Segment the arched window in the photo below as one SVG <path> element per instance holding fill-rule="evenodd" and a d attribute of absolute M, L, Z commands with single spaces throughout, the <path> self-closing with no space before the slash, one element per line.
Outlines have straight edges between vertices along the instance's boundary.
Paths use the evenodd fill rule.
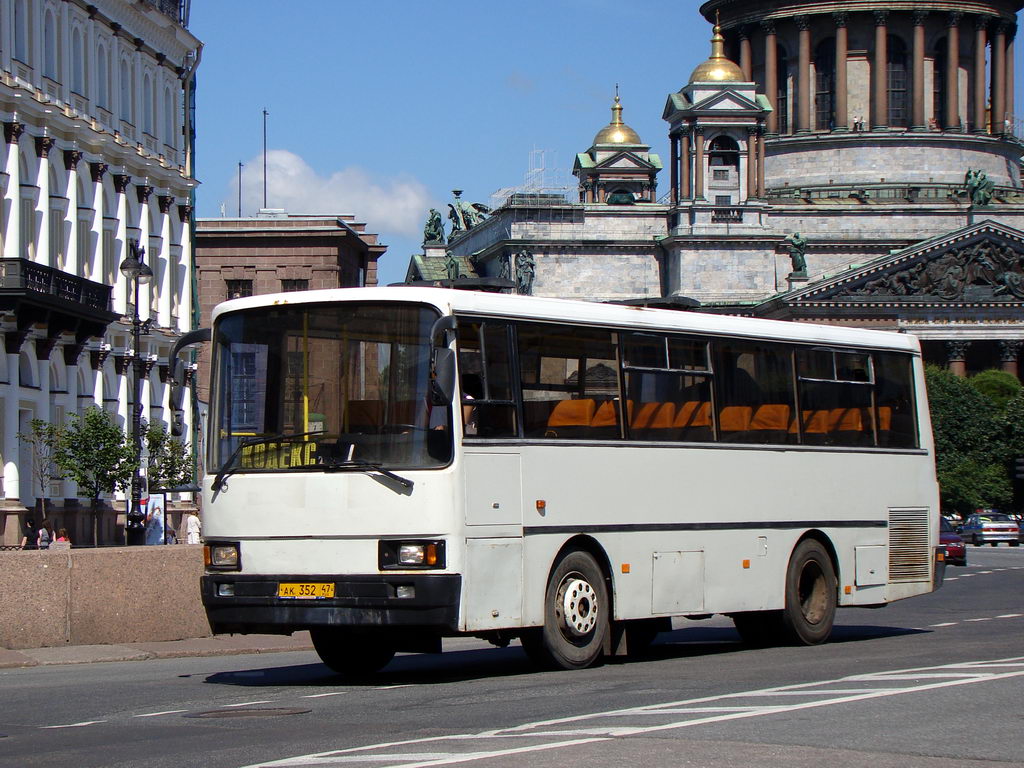
<path fill-rule="evenodd" d="M 80 95 L 85 95 L 87 91 L 87 83 L 82 35 L 80 28 L 75 28 L 72 33 L 71 48 L 71 90 Z"/>
<path fill-rule="evenodd" d="M 739 168 L 739 157 L 740 155 L 738 143 L 730 137 L 725 135 L 720 135 L 713 139 L 709 145 L 709 166 L 722 168 L 727 167 Z"/>
<path fill-rule="evenodd" d="M 821 42 L 816 48 L 814 60 L 815 72 L 815 122 L 817 130 L 831 130 L 835 123 L 835 38 L 829 38 Z"/>
<path fill-rule="evenodd" d="M 164 126 L 164 135 L 163 140 L 165 144 L 172 147 L 176 147 L 175 132 L 176 114 L 173 95 L 172 91 L 170 87 L 166 87 L 164 91 L 164 112 L 163 116 Z"/>
<path fill-rule="evenodd" d="M 122 59 L 120 63 L 119 76 L 120 110 L 119 114 L 121 119 L 132 124 L 132 95 L 133 91 L 131 74 L 129 65 L 127 59 Z"/>
<path fill-rule="evenodd" d="M 25 64 L 29 63 L 29 9 L 28 0 L 15 0 L 14 7 L 14 57 Z"/>
<path fill-rule="evenodd" d="M 99 107 L 109 110 L 110 106 L 109 98 L 110 72 L 109 59 L 105 45 L 99 44 L 97 51 L 97 102 Z"/>
<path fill-rule="evenodd" d="M 142 125 L 143 131 L 152 136 L 154 132 L 153 121 L 153 91 L 152 78 L 148 72 L 144 75 L 143 86 L 143 95 L 142 112 L 143 116 Z"/>
<path fill-rule="evenodd" d="M 778 130 L 781 135 L 789 132 L 788 100 L 789 75 L 788 58 L 784 48 L 780 44 L 777 48 L 777 85 L 776 108 L 778 116 Z"/>
<path fill-rule="evenodd" d="M 888 106 L 888 126 L 903 127 L 908 124 L 907 84 L 907 49 L 901 38 L 889 35 L 887 45 L 887 84 Z"/>
<path fill-rule="evenodd" d="M 933 57 L 933 120 L 936 127 L 945 126 L 946 106 L 948 95 L 946 84 L 947 75 L 946 71 L 947 65 L 947 42 L 945 37 L 936 44 Z"/>
<path fill-rule="evenodd" d="M 57 79 L 58 66 L 56 21 L 52 11 L 47 10 L 44 17 L 43 40 L 43 75 L 53 80 Z"/>

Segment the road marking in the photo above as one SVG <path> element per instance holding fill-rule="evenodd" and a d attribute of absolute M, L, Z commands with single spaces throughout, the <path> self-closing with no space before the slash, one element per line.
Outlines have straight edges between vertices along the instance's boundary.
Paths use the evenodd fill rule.
<path fill-rule="evenodd" d="M 989 621 L 993 619 L 990 617 L 984 617 L 980 618 L 975 618 L 965 619 L 965 622 L 978 622 Z"/>
<path fill-rule="evenodd" d="M 944 581 L 953 581 L 958 580 L 959 577 L 952 577 L 948 578 L 945 578 Z"/>
<path fill-rule="evenodd" d="M 966 573 L 961 576 L 956 578 L 966 578 L 974 576 L 978 574 L 970 573 Z"/>
<path fill-rule="evenodd" d="M 97 721 L 86 721 L 77 723 L 60 725 L 41 726 L 40 729 L 54 729 L 73 728 L 89 726 L 95 724 L 99 724 L 107 722 L 106 720 L 99 720 Z"/>
<path fill-rule="evenodd" d="M 413 684 L 398 684 L 400 685 L 380 686 L 376 687 L 375 690 L 388 690 L 397 689 L 401 688 L 414 687 Z"/>
<path fill-rule="evenodd" d="M 960 622 L 946 622 L 930 625 L 928 627 L 942 627 L 955 626 Z"/>
<path fill-rule="evenodd" d="M 1016 613 L 1014 614 L 1006 614 L 1000 615 L 996 617 L 1001 619 L 1006 618 L 1016 618 L 1024 616 L 1024 614 Z"/>
<path fill-rule="evenodd" d="M 395 768 L 426 768 L 601 742 L 606 740 L 756 717 L 775 715 L 841 704 L 1024 676 L 1024 656 L 890 671 L 773 688 L 725 694 L 532 722 L 500 729 L 375 744 L 298 756 L 250 765 L 245 768 L 277 768 L 369 763 Z M 732 706 L 731 701 L 742 705 L 742 698 L 821 693 L 829 698 L 781 705 Z M 499 749 L 474 750 L 475 744 L 491 745 L 507 739 L 536 739 L 542 743 Z M 637 725 L 604 727 L 610 717 L 620 721 L 634 717 Z M 851 681 L 876 684 L 875 688 L 835 688 Z M 445 745 L 431 753 L 404 751 L 427 745 Z M 659 715 L 670 719 L 664 723 L 650 723 L 651 717 Z M 596 727 L 587 727 L 586 721 L 592 721 Z M 679 713 L 689 717 L 674 719 Z M 892 685 L 901 682 L 914 684 Z"/>
<path fill-rule="evenodd" d="M 319 694 L 305 695 L 301 697 L 305 698 L 316 698 L 336 696 L 345 694 L 345 692 L 330 692 L 326 693 L 321 693 Z"/>
<path fill-rule="evenodd" d="M 232 704 L 220 705 L 224 708 L 242 707 L 247 706 L 260 704 L 271 703 L 273 700 L 259 700 L 255 701 L 252 701 Z"/>
<path fill-rule="evenodd" d="M 154 717 L 164 715 L 182 713 L 190 710 L 184 709 L 180 709 L 178 710 L 173 710 L 156 712 L 136 715 L 132 718 L 143 718 Z"/>

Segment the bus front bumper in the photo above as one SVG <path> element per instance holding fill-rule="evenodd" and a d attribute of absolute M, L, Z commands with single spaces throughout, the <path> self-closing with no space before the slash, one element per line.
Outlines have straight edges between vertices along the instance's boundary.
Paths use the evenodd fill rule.
<path fill-rule="evenodd" d="M 336 626 L 429 628 L 443 633 L 456 631 L 458 626 L 461 574 L 383 574 L 378 576 L 254 575 L 228 573 L 208 573 L 201 580 L 202 601 L 213 633 L 250 633 L 283 634 L 316 627 Z M 283 583 L 328 583 L 334 585 L 334 598 L 301 599 L 278 597 L 278 586 Z"/>

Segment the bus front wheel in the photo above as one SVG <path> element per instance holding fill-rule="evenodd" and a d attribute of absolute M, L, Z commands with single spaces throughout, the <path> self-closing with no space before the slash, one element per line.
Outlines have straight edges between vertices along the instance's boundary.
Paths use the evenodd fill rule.
<path fill-rule="evenodd" d="M 609 599 L 603 571 L 593 556 L 584 550 L 570 550 L 561 557 L 549 577 L 545 599 L 545 622 L 542 628 L 525 633 L 521 639 L 524 649 L 533 660 L 545 667 L 570 670 L 589 667 L 600 658 L 609 626 Z"/>
<path fill-rule="evenodd" d="M 823 544 L 813 539 L 806 539 L 797 545 L 791 557 L 787 572 L 785 588 L 785 606 L 782 612 L 782 623 L 788 640 L 803 645 L 813 645 L 825 642 L 830 635 L 837 605 L 837 580 L 831 559 Z"/>
<path fill-rule="evenodd" d="M 388 664 L 396 653 L 394 645 L 389 639 L 378 634 L 353 632 L 354 631 L 332 627 L 311 628 L 310 633 L 314 648 L 322 661 L 336 673 L 348 677 L 356 677 L 368 675 L 378 671 Z"/>

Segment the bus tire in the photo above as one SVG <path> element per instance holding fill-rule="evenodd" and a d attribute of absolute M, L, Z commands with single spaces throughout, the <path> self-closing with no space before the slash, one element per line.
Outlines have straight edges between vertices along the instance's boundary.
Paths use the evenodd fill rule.
<path fill-rule="evenodd" d="M 377 672 L 389 663 L 396 653 L 393 643 L 387 638 L 376 633 L 361 633 L 347 629 L 332 627 L 311 628 L 310 633 L 314 648 L 322 661 L 336 673 L 343 676 L 352 678 L 366 676 Z"/>
<path fill-rule="evenodd" d="M 569 670 L 586 668 L 598 661 L 602 654 L 606 636 L 609 630 L 609 602 L 604 573 L 593 556 L 584 550 L 569 550 L 560 557 L 550 575 L 545 594 L 544 627 L 522 634 L 521 643 L 532 660 L 544 667 Z"/>
<path fill-rule="evenodd" d="M 743 643 L 750 646 L 762 648 L 777 645 L 784 638 L 784 631 L 781 611 L 753 611 L 730 614 Z"/>
<path fill-rule="evenodd" d="M 814 645 L 826 642 L 831 632 L 837 606 L 837 581 L 831 558 L 822 544 L 814 539 L 805 539 L 797 545 L 791 557 L 787 571 L 785 591 L 785 606 L 782 612 L 782 622 L 787 640 L 800 645 Z"/>

